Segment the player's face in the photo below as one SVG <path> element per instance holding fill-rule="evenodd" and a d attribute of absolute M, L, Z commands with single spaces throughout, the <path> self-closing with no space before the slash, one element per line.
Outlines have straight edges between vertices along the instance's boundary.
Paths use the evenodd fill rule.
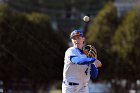
<path fill-rule="evenodd" d="M 73 46 L 77 48 L 82 49 L 82 46 L 83 48 L 85 38 L 80 36 L 75 36 L 71 39 L 72 41 Z"/>

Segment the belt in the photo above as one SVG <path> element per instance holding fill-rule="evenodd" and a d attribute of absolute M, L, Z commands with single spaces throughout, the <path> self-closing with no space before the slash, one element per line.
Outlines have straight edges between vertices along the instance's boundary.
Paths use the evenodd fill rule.
<path fill-rule="evenodd" d="M 72 86 L 75 85 L 79 85 L 79 83 L 69 82 L 67 82 L 63 81 L 64 84 L 67 84 Z"/>

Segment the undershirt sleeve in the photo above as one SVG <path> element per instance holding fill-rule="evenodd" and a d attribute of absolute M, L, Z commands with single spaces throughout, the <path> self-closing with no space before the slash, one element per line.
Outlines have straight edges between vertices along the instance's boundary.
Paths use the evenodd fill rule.
<path fill-rule="evenodd" d="M 93 58 L 81 57 L 74 56 L 70 56 L 71 63 L 72 62 L 75 64 L 83 65 L 91 63 L 92 63 L 97 59 Z"/>
<path fill-rule="evenodd" d="M 93 63 L 92 65 L 91 63 L 90 75 L 91 73 L 91 78 L 95 78 L 93 79 L 97 78 L 98 74 L 98 70 Z"/>

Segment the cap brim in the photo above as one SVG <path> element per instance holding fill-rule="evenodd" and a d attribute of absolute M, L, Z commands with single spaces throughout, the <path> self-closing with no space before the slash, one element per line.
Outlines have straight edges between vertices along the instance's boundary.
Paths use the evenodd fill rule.
<path fill-rule="evenodd" d="M 82 35 L 76 35 L 72 37 L 70 37 L 71 39 L 76 36 L 83 37 L 85 36 Z"/>

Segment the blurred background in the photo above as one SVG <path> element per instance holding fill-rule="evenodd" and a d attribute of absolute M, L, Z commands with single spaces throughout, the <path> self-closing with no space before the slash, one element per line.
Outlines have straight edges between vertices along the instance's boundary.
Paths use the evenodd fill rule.
<path fill-rule="evenodd" d="M 69 35 L 71 31 L 75 29 L 79 29 L 83 30 L 86 36 L 87 40 L 87 44 L 91 44 L 95 46 L 97 50 L 98 54 L 98 59 L 100 59 L 104 67 L 99 68 L 99 75 L 97 79 L 91 79 L 90 84 L 89 82 L 90 93 L 140 93 L 140 30 L 140 0 L 0 0 L 0 93 L 61 93 L 61 86 L 63 69 L 64 61 L 64 55 L 66 50 L 70 45 Z M 91 19 L 90 21 L 85 23 L 82 19 L 87 14 Z"/>

